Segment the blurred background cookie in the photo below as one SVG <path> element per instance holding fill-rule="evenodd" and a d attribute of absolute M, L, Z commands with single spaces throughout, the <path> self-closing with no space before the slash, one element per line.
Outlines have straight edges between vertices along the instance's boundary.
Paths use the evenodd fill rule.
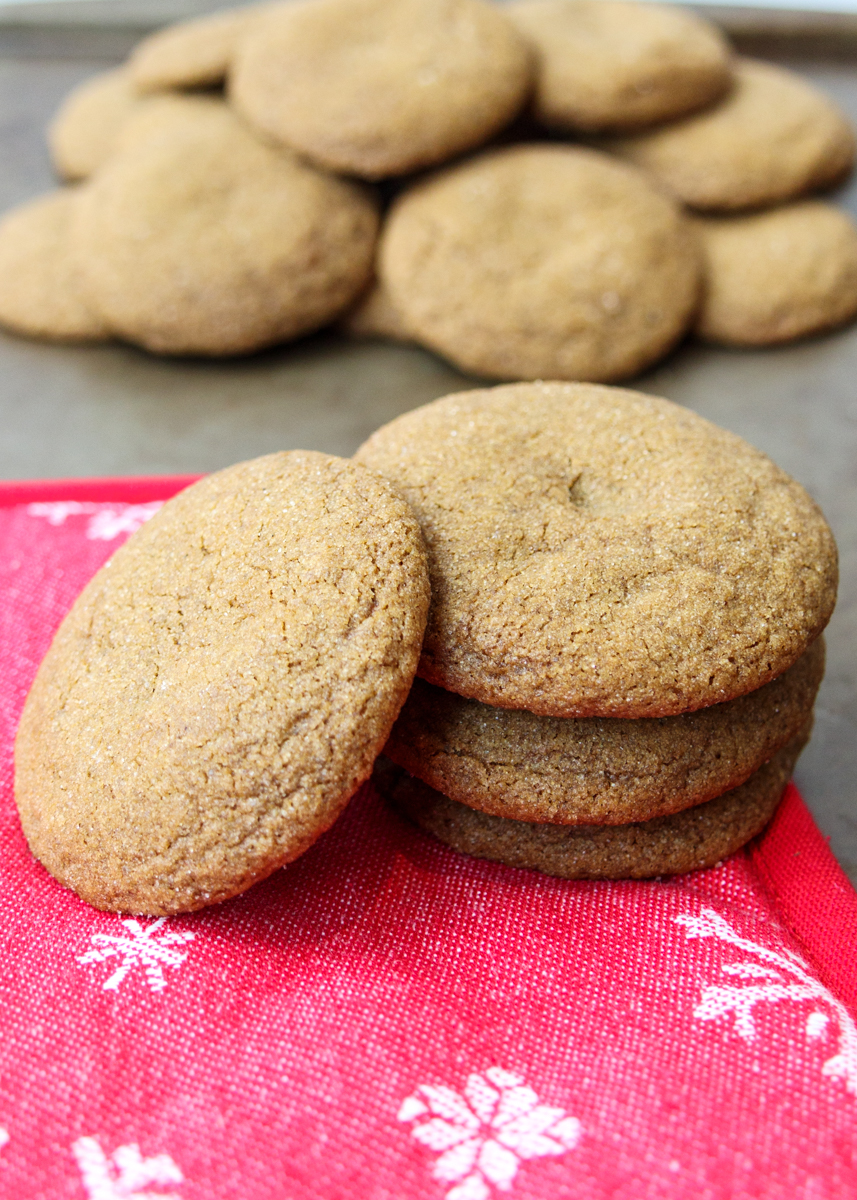
<path fill-rule="evenodd" d="M 229 95 L 240 112 L 260 130 L 332 170 L 372 179 L 401 174 L 444 160 L 481 143 L 508 122 L 523 105 L 531 82 L 532 63 L 529 49 L 501 9 L 480 0 L 309 0 L 282 6 L 254 24 L 237 51 L 229 77 Z"/>
<path fill-rule="evenodd" d="M 852 319 L 857 311 L 857 225 L 847 213 L 821 201 L 807 201 L 741 217 L 699 218 L 696 223 L 705 256 L 705 287 L 695 331 L 706 340 L 731 345 L 772 345 L 832 328 Z"/>
<path fill-rule="evenodd" d="M 626 0 L 516 0 L 503 9 L 532 46 L 537 59 L 534 112 L 549 128 L 589 131 L 633 129 L 674 118 L 707 105 L 726 92 L 731 80 L 731 54 L 727 41 L 715 26 L 688 10 L 651 3 L 640 4 Z"/>
<path fill-rule="evenodd" d="M 53 119 L 48 131 L 48 142 L 52 162 L 57 173 L 63 180 L 76 181 L 87 178 L 108 160 L 115 150 L 117 135 L 127 119 L 144 101 L 134 89 L 127 69 L 123 67 L 99 74 L 81 84 L 68 95 Z"/>
<path fill-rule="evenodd" d="M 139 92 L 209 88 L 223 84 L 235 47 L 255 18 L 271 6 L 259 4 L 231 10 L 168 26 L 144 39 L 137 45 L 128 60 L 128 71 L 133 85 Z"/>

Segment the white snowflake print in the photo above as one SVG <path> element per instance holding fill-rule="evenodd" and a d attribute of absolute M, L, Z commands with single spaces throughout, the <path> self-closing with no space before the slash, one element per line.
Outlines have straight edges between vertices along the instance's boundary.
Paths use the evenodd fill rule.
<path fill-rule="evenodd" d="M 46 519 L 51 526 L 62 526 L 70 516 L 89 515 L 85 536 L 89 539 L 110 541 L 122 534 L 130 534 L 136 531 L 162 507 L 164 501 L 155 501 L 141 504 L 105 503 L 78 501 L 56 501 L 52 502 L 33 502 L 26 507 L 29 516 Z"/>
<path fill-rule="evenodd" d="M 93 934 L 90 939 L 96 948 L 76 957 L 80 964 L 100 963 L 116 957 L 121 960 L 117 968 L 102 985 L 104 990 L 118 990 L 129 973 L 138 966 L 143 969 L 149 988 L 158 993 L 167 987 L 162 967 L 179 967 L 188 956 L 174 948 L 194 940 L 193 932 L 161 931 L 168 919 L 163 917 L 146 927 L 134 918 L 123 919 L 121 923 L 129 933 L 116 935 L 100 933 Z"/>
<path fill-rule="evenodd" d="M 81 1137 L 71 1146 L 89 1200 L 181 1200 L 176 1191 L 164 1192 L 161 1188 L 183 1183 L 183 1175 L 171 1157 L 165 1154 L 143 1159 L 138 1144 L 121 1145 L 110 1157 L 104 1153 L 96 1137 Z M 158 1191 L 145 1190 L 154 1185 Z"/>
<path fill-rule="evenodd" d="M 8 1131 L 4 1128 L 0 1127 L 0 1150 L 9 1142 L 10 1138 Z"/>
<path fill-rule="evenodd" d="M 446 1193 L 446 1200 L 484 1200 L 491 1195 L 491 1185 L 502 1191 L 509 1191 L 522 1161 L 544 1156 L 560 1156 L 573 1149 L 581 1138 L 581 1123 L 562 1109 L 538 1103 L 540 1097 L 516 1074 L 493 1066 L 481 1074 L 470 1074 L 461 1094 L 446 1086 L 423 1085 L 402 1104 L 397 1119 L 412 1124 L 412 1137 L 440 1155 L 433 1167 L 433 1176 L 441 1182 L 455 1185 Z"/>
<path fill-rule="evenodd" d="M 753 1010 L 758 1003 L 769 1003 L 811 1001 L 816 1005 L 807 1017 L 805 1029 L 807 1039 L 818 1039 L 825 1034 L 832 1018 L 836 1021 L 839 1036 L 838 1053 L 823 1063 L 822 1074 L 843 1079 L 847 1090 L 857 1096 L 857 1028 L 845 1006 L 811 975 L 811 967 L 798 956 L 787 950 L 778 952 L 742 937 L 713 909 L 703 908 L 700 916 L 678 915 L 675 920 L 686 927 L 688 939 L 713 937 L 737 947 L 752 958 L 723 964 L 722 970 L 725 975 L 746 981 L 738 985 L 711 985 L 704 988 L 701 1001 L 694 1009 L 694 1017 L 707 1021 L 732 1013 L 736 1032 L 747 1041 L 755 1040 L 756 1034 Z"/>

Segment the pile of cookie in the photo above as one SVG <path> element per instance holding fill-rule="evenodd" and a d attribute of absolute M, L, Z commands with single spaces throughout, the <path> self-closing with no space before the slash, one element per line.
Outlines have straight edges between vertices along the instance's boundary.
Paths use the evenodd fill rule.
<path fill-rule="evenodd" d="M 420 826 L 466 853 L 567 878 L 644 878 L 708 867 L 746 843 L 769 821 L 808 734 L 825 657 L 821 636 L 836 601 L 837 555 L 830 529 L 803 488 L 742 439 L 667 401 L 597 384 L 520 383 L 452 395 L 398 418 L 372 435 L 351 462 L 301 451 L 268 456 L 207 477 L 167 503 L 93 578 L 63 623 L 28 695 L 16 742 L 16 798 L 30 848 L 54 876 L 99 908 L 155 914 L 191 911 L 239 893 L 302 853 L 334 822 L 387 745 L 374 773 L 379 789 Z"/>
<path fill-rule="evenodd" d="M 807 196 L 844 178 L 855 159 L 854 131 L 834 103 L 794 73 L 766 63 L 735 59 L 721 33 L 700 16 L 674 8 L 625 0 L 518 0 L 498 7 L 483 0 L 304 0 L 254 5 L 168 28 L 141 42 L 124 67 L 94 78 L 67 98 L 49 133 L 56 170 L 71 186 L 14 211 L 0 225 L 0 322 L 21 333 L 58 340 L 95 341 L 118 337 L 162 354 L 235 355 L 294 339 L 334 321 L 350 333 L 416 340 L 468 372 L 491 378 L 612 380 L 629 377 L 663 357 L 690 329 L 715 342 L 755 345 L 779 342 L 840 325 L 857 313 L 857 228 L 841 210 Z"/>

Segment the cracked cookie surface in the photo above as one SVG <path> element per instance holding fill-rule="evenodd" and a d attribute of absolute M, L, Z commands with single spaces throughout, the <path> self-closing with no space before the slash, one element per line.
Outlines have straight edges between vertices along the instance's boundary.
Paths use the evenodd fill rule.
<path fill-rule="evenodd" d="M 367 776 L 409 689 L 418 658 L 428 604 L 425 554 L 419 528 L 405 503 L 373 471 L 320 453 L 294 451 L 243 463 L 206 478 L 171 500 L 89 583 L 64 621 L 39 671 L 25 705 L 16 743 L 16 798 L 30 848 L 54 876 L 98 908 L 155 915 L 191 911 L 235 895 L 304 852 L 331 823 Z"/>
<path fill-rule="evenodd" d="M 835 602 L 838 560 L 832 534 L 816 504 L 799 484 L 743 439 L 666 400 L 594 384 L 531 383 L 453 394 L 399 417 L 372 435 L 355 456 L 385 475 L 411 504 L 427 540 L 433 600 L 418 674 L 432 683 L 489 704 L 552 716 L 666 716 L 698 709 L 752 692 L 790 667 L 824 629 Z"/>

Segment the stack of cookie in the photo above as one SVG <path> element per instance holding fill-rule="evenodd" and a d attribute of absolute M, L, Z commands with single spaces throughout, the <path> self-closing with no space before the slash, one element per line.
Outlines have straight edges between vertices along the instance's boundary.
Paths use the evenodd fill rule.
<path fill-rule="evenodd" d="M 498 7 L 483 0 L 308 0 L 254 5 L 175 26 L 142 41 L 124 67 L 91 79 L 66 100 L 49 133 L 57 174 L 76 186 L 21 207 L 0 225 L 0 323 L 31 336 L 81 342 L 119 337 L 160 354 L 235 355 L 293 339 L 338 319 L 348 332 L 416 340 L 469 372 L 491 378 L 613 380 L 632 376 L 663 357 L 691 328 L 710 340 L 742 344 L 778 342 L 841 324 L 857 313 L 857 230 L 846 215 L 818 201 L 794 202 L 843 178 L 854 159 L 854 132 L 831 101 L 790 71 L 733 57 L 723 34 L 695 13 L 627 0 L 521 0 Z M 372 186 L 381 180 L 391 205 L 375 248 L 384 205 Z M 415 182 L 414 173 L 438 167 L 441 172 Z M 765 207 L 746 219 L 734 213 Z"/>
<path fill-rule="evenodd" d="M 750 840 L 770 819 L 810 729 L 814 699 L 823 673 L 822 631 L 834 606 L 837 575 L 835 543 L 820 511 L 801 487 L 745 441 L 666 401 L 591 384 L 518 384 L 447 397 L 399 418 L 373 435 L 355 457 L 388 477 L 417 513 L 428 547 L 432 600 L 417 681 L 387 743 L 388 763 L 375 771 L 381 789 L 425 829 L 467 853 L 568 878 L 650 877 L 709 866 Z"/>

